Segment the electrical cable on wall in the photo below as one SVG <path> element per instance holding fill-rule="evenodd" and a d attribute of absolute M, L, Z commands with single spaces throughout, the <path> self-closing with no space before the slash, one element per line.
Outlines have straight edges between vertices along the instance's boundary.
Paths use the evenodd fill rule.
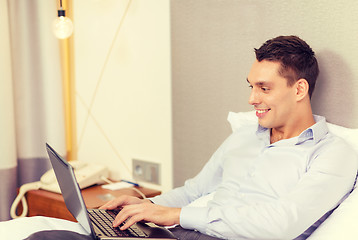
<path fill-rule="evenodd" d="M 125 167 L 129 174 L 132 175 L 130 169 L 126 163 L 120 155 L 118 151 L 110 139 L 92 113 L 92 109 L 96 98 L 99 87 L 103 79 L 103 76 L 111 54 L 115 45 L 117 38 L 122 27 L 124 21 L 127 15 L 129 9 L 132 2 L 132 0 L 128 0 L 128 2 L 125 10 L 120 21 L 113 39 L 107 54 L 102 68 L 93 94 L 89 106 L 86 105 L 85 102 L 78 92 L 76 90 L 76 95 L 80 100 L 83 105 L 87 110 L 87 114 L 80 135 L 78 142 L 78 149 L 80 149 L 83 139 L 85 131 L 87 127 L 89 118 L 91 117 L 97 127 L 108 143 L 115 154 Z"/>
<path fill-rule="evenodd" d="M 104 137 L 107 142 L 115 154 L 122 163 L 128 172 L 131 173 L 130 169 L 129 168 L 123 159 L 114 145 L 111 141 L 110 139 L 104 130 L 94 116 L 91 111 L 89 111 L 89 115 L 90 115 L 93 121 L 101 133 Z M 78 95 L 79 98 L 83 105 L 86 106 L 84 100 Z"/>

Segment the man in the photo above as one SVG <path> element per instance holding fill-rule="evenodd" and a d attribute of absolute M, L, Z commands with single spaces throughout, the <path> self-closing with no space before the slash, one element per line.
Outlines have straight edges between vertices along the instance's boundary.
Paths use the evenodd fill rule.
<path fill-rule="evenodd" d="M 256 58 L 247 78 L 251 91 L 249 102 L 255 108 L 259 126 L 244 128 L 234 132 L 220 147 L 197 176 L 187 181 L 184 186 L 149 200 L 143 200 L 128 196 L 119 197 L 101 207 L 105 209 L 123 208 L 114 221 L 113 226 L 117 226 L 127 220 L 121 228 L 125 229 L 134 223 L 143 220 L 167 226 L 177 224 L 181 225 L 175 231 L 185 232 L 183 235 L 203 233 L 200 239 L 206 239 L 207 235 L 228 239 L 305 239 L 329 214 L 353 188 L 357 169 L 357 157 L 352 149 L 342 140 L 329 133 L 324 117 L 313 116 L 310 101 L 319 71 L 315 54 L 305 42 L 296 36 L 281 36 L 267 41 L 259 49 L 255 49 Z M 215 196 L 203 207 L 186 206 L 193 201 L 212 192 Z M 193 239 L 191 236 L 180 239 Z"/>
<path fill-rule="evenodd" d="M 313 116 L 310 101 L 319 71 L 315 54 L 305 42 L 296 36 L 280 36 L 264 43 L 259 49 L 255 49 L 256 59 L 246 79 L 251 90 L 249 101 L 256 111 L 258 125 L 249 126 L 236 130 L 218 149 L 197 176 L 185 182 L 184 186 L 148 200 L 127 196 L 123 196 L 109 202 L 100 208 L 107 209 L 123 207 L 113 223 L 115 227 L 127 220 L 121 228 L 125 229 L 134 223 L 143 220 L 166 226 L 178 225 L 170 231 L 182 240 L 205 239 L 305 239 L 338 205 L 352 190 L 356 176 L 358 159 L 354 151 L 341 139 L 329 133 L 324 117 Z M 214 196 L 206 205 L 199 207 L 188 205 L 197 199 L 210 194 Z M 60 236 L 75 239 L 83 237 L 64 231 Z M 41 239 L 41 233 L 33 235 L 31 239 Z M 51 233 L 46 233 L 42 237 L 49 239 Z"/>

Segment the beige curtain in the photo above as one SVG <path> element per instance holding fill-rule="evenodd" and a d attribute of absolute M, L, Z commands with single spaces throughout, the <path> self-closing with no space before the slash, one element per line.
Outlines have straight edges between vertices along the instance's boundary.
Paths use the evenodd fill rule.
<path fill-rule="evenodd" d="M 0 163 L 0 220 L 6 220 L 10 218 L 9 210 L 16 193 L 16 188 L 25 183 L 39 180 L 40 176 L 50 167 L 45 148 L 45 143 L 48 142 L 60 152 L 60 154 L 65 155 L 65 137 L 63 93 L 61 79 L 59 41 L 53 36 L 51 26 L 52 22 L 56 16 L 56 1 L 42 0 L 0 0 L 1 18 L 1 38 L 0 42 L 2 51 L 0 63 L 2 77 L 0 83 L 0 96 L 1 100 L 0 111 Z"/>
<path fill-rule="evenodd" d="M 15 134 L 14 112 L 11 66 L 10 41 L 7 6 L 7 1 L 1 0 L 0 3 L 0 33 L 2 37 L 0 39 L 0 47 L 3 51 L 0 55 L 0 72 L 1 76 L 0 85 L 0 164 L 0 220 L 6 220 L 9 216 L 9 210 L 10 204 L 9 200 L 14 198 L 16 191 L 16 166 Z"/>

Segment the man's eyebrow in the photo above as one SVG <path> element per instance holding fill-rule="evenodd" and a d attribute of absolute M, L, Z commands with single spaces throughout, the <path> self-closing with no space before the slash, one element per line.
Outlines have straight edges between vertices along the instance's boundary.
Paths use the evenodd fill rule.
<path fill-rule="evenodd" d="M 271 85 L 271 83 L 264 81 L 261 81 L 257 82 L 253 85 L 260 86 L 264 86 L 267 85 L 265 86 Z M 249 82 L 248 78 L 246 78 L 247 82 L 251 85 L 250 80 Z"/>

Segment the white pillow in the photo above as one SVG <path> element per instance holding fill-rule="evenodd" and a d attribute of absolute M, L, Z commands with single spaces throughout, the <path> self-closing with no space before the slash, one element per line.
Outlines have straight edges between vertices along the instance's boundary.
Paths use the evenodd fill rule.
<path fill-rule="evenodd" d="M 353 129 L 347 128 L 337 125 L 329 123 L 328 122 L 328 127 L 331 133 L 342 138 L 352 146 L 358 154 L 358 129 Z"/>
<path fill-rule="evenodd" d="M 358 218 L 358 191 L 356 188 L 340 205 L 321 225 L 317 228 L 307 240 L 358 240 L 358 230 L 356 222 Z"/>
<path fill-rule="evenodd" d="M 358 155 L 358 129 L 353 129 L 347 128 L 337 125 L 331 123 L 327 123 L 328 127 L 331 133 L 342 138 L 346 141 L 354 148 Z M 228 120 L 231 125 L 232 130 L 235 131 L 240 127 L 252 124 L 257 124 L 257 118 L 255 114 L 255 111 L 250 111 L 248 112 L 238 112 L 240 113 L 229 112 L 227 120 Z"/>
<path fill-rule="evenodd" d="M 232 112 L 229 112 L 227 119 L 229 122 L 231 126 L 233 132 L 234 132 L 238 129 L 244 126 L 255 124 L 257 124 L 257 119 L 255 111 L 252 111 L 248 112 L 240 112 L 236 113 Z"/>

